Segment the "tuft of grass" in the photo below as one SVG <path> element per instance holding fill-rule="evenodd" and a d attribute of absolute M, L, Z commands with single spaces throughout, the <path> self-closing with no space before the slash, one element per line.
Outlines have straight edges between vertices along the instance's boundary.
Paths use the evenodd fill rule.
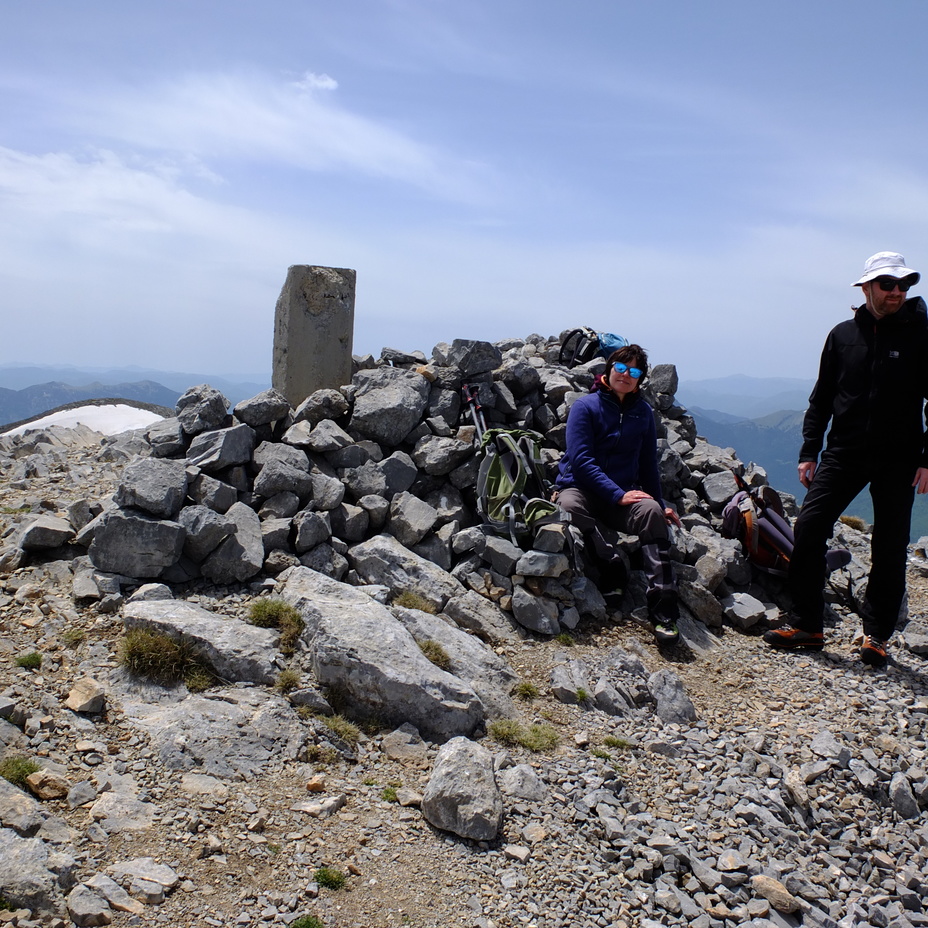
<path fill-rule="evenodd" d="M 632 743 L 625 738 L 613 736 L 606 736 L 603 740 L 603 744 L 606 746 L 621 750 L 628 750 L 632 748 Z"/>
<path fill-rule="evenodd" d="M 346 875 L 342 872 L 334 868 L 324 866 L 317 869 L 314 873 L 314 880 L 322 887 L 334 890 L 339 890 L 344 886 L 347 879 Z"/>
<path fill-rule="evenodd" d="M 14 660 L 18 667 L 30 670 L 36 670 L 40 669 L 42 662 L 42 656 L 37 652 L 30 652 L 19 656 Z"/>
<path fill-rule="evenodd" d="M 317 744 L 313 744 L 306 747 L 306 758 L 307 762 L 316 764 L 320 766 L 328 766 L 335 763 L 339 760 L 340 756 L 337 750 L 331 747 L 324 747 Z"/>
<path fill-rule="evenodd" d="M 31 507 L 25 505 L 18 507 L 4 506 L 0 507 L 0 513 L 11 515 L 19 514 L 23 514 L 31 511 Z"/>
<path fill-rule="evenodd" d="M 323 922 L 317 917 L 313 915 L 304 915 L 292 922 L 290 928 L 324 928 Z"/>
<path fill-rule="evenodd" d="M 520 681 L 513 689 L 514 696 L 525 701 L 532 701 L 540 696 L 540 690 L 538 686 L 528 681 Z"/>
<path fill-rule="evenodd" d="M 6 758 L 0 762 L 0 776 L 21 789 L 26 789 L 26 780 L 29 775 L 38 772 L 41 768 L 39 764 L 33 760 L 22 756 L 14 755 Z"/>
<path fill-rule="evenodd" d="M 0 911 L 10 911 L 8 912 L 16 911 L 17 907 L 10 903 L 2 893 L 0 893 Z"/>
<path fill-rule="evenodd" d="M 279 647 L 282 653 L 289 656 L 294 653 L 300 636 L 305 627 L 305 622 L 297 609 L 281 600 L 264 597 L 253 602 L 249 610 L 249 620 L 253 625 L 264 628 L 274 628 L 280 631 Z"/>
<path fill-rule="evenodd" d="M 288 668 L 282 671 L 278 676 L 275 687 L 279 692 L 284 693 L 290 692 L 298 687 L 301 679 L 300 673 L 296 670 Z"/>
<path fill-rule="evenodd" d="M 188 690 L 192 693 L 198 693 L 206 690 L 217 683 L 215 675 L 207 668 L 197 664 L 189 668 L 184 674 L 183 681 Z"/>
<path fill-rule="evenodd" d="M 398 594 L 393 600 L 393 604 L 401 607 L 419 610 L 431 614 L 437 614 L 438 610 L 434 605 L 419 594 L 413 591 L 405 591 Z"/>
<path fill-rule="evenodd" d="M 86 638 L 86 631 L 78 627 L 73 627 L 64 631 L 61 637 L 62 643 L 68 648 L 74 648 L 80 645 Z"/>
<path fill-rule="evenodd" d="M 450 669 L 451 665 L 451 659 L 441 644 L 433 640 L 429 639 L 418 643 L 421 651 L 428 660 L 441 669 L 446 671 Z"/>
<path fill-rule="evenodd" d="M 552 726 L 545 724 L 534 723 L 526 727 L 516 719 L 501 719 L 491 722 L 488 728 L 488 733 L 493 740 L 505 745 L 520 746 L 534 752 L 539 752 L 553 749 L 559 741 L 559 736 Z"/>
<path fill-rule="evenodd" d="M 207 661 L 187 642 L 175 640 L 164 634 L 138 629 L 129 629 L 121 644 L 119 658 L 120 663 L 131 675 L 164 685 L 172 685 L 183 681 L 192 692 L 200 692 L 217 682 L 217 677 Z"/>
<path fill-rule="evenodd" d="M 583 703 L 589 701 L 590 695 L 586 689 L 582 687 L 578 687 L 575 694 L 577 699 L 578 703 Z"/>
<path fill-rule="evenodd" d="M 569 647 L 574 646 L 575 640 L 572 635 L 566 632 L 562 632 L 555 636 L 554 641 L 564 646 Z"/>
<path fill-rule="evenodd" d="M 611 760 L 612 755 L 608 752 L 602 749 L 598 748 L 593 748 L 590 753 L 595 757 L 604 760 Z"/>
<path fill-rule="evenodd" d="M 322 717 L 321 720 L 334 734 L 347 743 L 352 745 L 356 745 L 360 738 L 360 728 L 340 714 L 327 717 Z"/>
<path fill-rule="evenodd" d="M 862 533 L 866 533 L 868 528 L 867 524 L 861 517 L 850 515 L 843 515 L 838 518 L 840 522 Z"/>
<path fill-rule="evenodd" d="M 396 786 L 387 786 L 382 790 L 381 797 L 384 801 L 395 803 L 398 801 Z"/>

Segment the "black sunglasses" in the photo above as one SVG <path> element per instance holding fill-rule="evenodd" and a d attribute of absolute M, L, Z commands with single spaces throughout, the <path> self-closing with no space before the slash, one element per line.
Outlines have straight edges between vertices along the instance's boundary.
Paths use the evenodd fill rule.
<path fill-rule="evenodd" d="M 902 293 L 907 292 L 916 282 L 910 277 L 899 279 L 891 277 L 878 277 L 875 281 L 883 292 L 892 292 L 897 286 Z"/>

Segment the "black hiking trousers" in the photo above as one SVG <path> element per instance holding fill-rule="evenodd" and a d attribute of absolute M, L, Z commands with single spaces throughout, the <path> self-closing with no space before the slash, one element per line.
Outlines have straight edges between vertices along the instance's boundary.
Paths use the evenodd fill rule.
<path fill-rule="evenodd" d="M 856 496 L 869 484 L 874 516 L 871 550 L 871 566 L 862 617 L 864 634 L 886 642 L 893 634 L 905 592 L 905 570 L 914 492 L 913 483 L 916 467 L 883 460 L 878 463 L 837 456 L 826 451 L 822 456 L 794 527 L 795 545 L 790 559 L 789 585 L 792 596 L 796 627 L 811 633 L 822 633 L 823 627 L 826 568 L 825 552 L 836 521 Z"/>

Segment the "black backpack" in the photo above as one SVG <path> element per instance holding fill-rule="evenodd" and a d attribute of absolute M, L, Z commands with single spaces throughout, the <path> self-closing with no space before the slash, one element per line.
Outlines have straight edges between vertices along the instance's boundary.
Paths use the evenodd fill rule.
<path fill-rule="evenodd" d="M 570 368 L 589 362 L 597 357 L 608 358 L 611 353 L 619 348 L 627 346 L 628 342 L 624 337 L 609 333 L 598 333 L 587 327 L 581 327 L 571 331 L 563 340 L 559 355 L 559 363 Z"/>

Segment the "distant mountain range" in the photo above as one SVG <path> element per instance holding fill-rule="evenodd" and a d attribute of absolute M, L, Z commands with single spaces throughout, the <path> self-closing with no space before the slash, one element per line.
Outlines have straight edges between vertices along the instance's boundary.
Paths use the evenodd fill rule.
<path fill-rule="evenodd" d="M 173 408 L 179 396 L 191 386 L 207 382 L 222 392 L 233 405 L 270 387 L 270 378 L 263 382 L 258 375 L 215 375 L 161 371 L 139 368 L 101 369 L 58 366 L 8 365 L 0 367 L 0 425 L 5 425 L 33 417 L 60 406 L 86 399 L 120 398 Z"/>

